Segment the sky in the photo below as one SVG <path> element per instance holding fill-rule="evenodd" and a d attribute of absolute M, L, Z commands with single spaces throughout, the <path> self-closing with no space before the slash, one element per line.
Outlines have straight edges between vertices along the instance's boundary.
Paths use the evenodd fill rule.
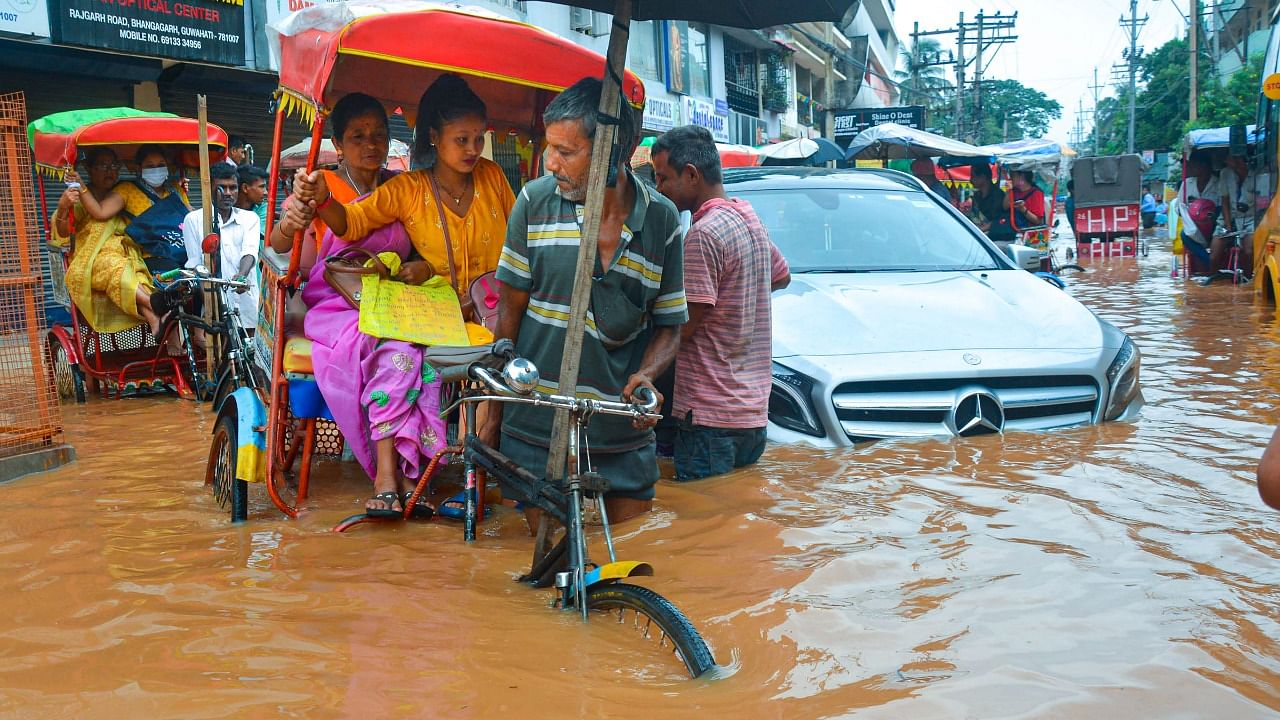
<path fill-rule="evenodd" d="M 985 77 L 996 79 L 1014 79 L 1043 92 L 1063 105 L 1062 117 L 1051 125 L 1048 136 L 1063 143 L 1070 141 L 1081 100 L 1086 111 L 1092 109 L 1094 70 L 1096 66 L 1100 83 L 1109 87 L 1100 90 L 1101 98 L 1116 92 L 1110 83 L 1112 65 L 1123 61 L 1122 50 L 1128 46 L 1128 30 L 1119 24 L 1122 15 L 1128 17 L 1129 0 L 896 0 L 895 24 L 901 44 L 908 47 L 914 22 L 919 22 L 921 31 L 954 28 L 962 11 L 969 22 L 981 10 L 988 14 L 1017 12 L 1016 41 L 999 47 L 996 57 L 987 66 Z M 1138 46 L 1153 50 L 1172 38 L 1186 33 L 1183 19 L 1191 0 L 1138 0 L 1138 18 L 1148 14 L 1149 20 L 1139 33 Z M 955 36 L 936 36 L 944 49 L 955 49 Z M 948 78 L 954 80 L 954 69 L 947 67 Z M 972 78 L 972 64 L 966 75 Z M 1091 127 L 1086 116 L 1085 130 Z M 965 55 L 973 54 L 969 45 Z"/>

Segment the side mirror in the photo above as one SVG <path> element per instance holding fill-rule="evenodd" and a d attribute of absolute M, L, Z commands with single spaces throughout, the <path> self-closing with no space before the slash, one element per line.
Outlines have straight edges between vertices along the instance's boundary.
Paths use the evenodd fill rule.
<path fill-rule="evenodd" d="M 1025 245 L 1017 243 L 1011 243 L 1006 247 L 1006 252 L 1015 265 L 1021 269 L 1033 272 L 1040 270 L 1040 251 Z"/>

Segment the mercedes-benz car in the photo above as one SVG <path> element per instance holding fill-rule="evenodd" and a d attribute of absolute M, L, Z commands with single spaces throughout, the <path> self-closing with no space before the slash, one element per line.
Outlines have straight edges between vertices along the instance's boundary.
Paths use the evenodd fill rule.
<path fill-rule="evenodd" d="M 1021 268 L 1032 249 L 1016 245 L 1003 253 L 970 221 L 910 176 L 885 169 L 774 168 L 725 170 L 727 193 L 750 201 L 792 270 L 791 285 L 773 294 L 773 382 L 769 408 L 769 439 L 836 447 L 889 437 L 970 435 L 1082 425 L 1131 417 L 1142 404 L 1139 349 L 1125 333 L 1092 313 L 1073 297 Z"/>

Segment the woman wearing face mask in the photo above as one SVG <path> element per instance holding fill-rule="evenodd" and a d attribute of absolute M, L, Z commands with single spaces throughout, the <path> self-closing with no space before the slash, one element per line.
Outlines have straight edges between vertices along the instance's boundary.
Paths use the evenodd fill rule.
<path fill-rule="evenodd" d="M 66 272 L 66 284 L 71 298 L 94 330 L 103 333 L 123 331 L 146 321 L 154 334 L 159 331 L 160 320 L 152 310 L 150 298 L 155 288 L 140 248 L 124 231 L 128 220 L 121 214 L 127 205 L 117 183 L 121 166 L 115 153 L 109 148 L 98 148 L 89 152 L 85 162 L 89 179 L 86 185 L 75 171 L 66 174 L 67 189 L 60 198 L 54 217 L 54 244 L 66 244 L 73 232 L 76 241 L 71 261 Z"/>
<path fill-rule="evenodd" d="M 415 155 L 421 168 L 390 179 L 362 199 L 345 206 L 336 201 L 323 172 L 297 173 L 293 198 L 297 206 L 312 208 L 333 234 L 333 250 L 347 243 L 357 243 L 385 227 L 402 224 L 408 242 L 401 248 L 403 261 L 397 279 L 416 285 L 436 274 L 448 279 L 461 296 L 473 280 L 496 269 L 514 196 L 500 166 L 482 156 L 487 125 L 487 107 L 460 76 L 445 74 L 425 91 L 418 106 Z M 363 421 L 356 427 L 339 425 L 345 437 L 366 436 L 374 453 L 365 456 L 352 447 L 374 481 L 373 496 L 365 505 L 370 516 L 398 516 L 426 463 L 445 442 L 438 432 L 438 382 L 431 367 L 423 365 L 420 346 L 361 335 L 360 361 L 346 370 L 347 395 L 358 405 Z M 481 419 L 481 435 L 496 436 L 496 424 Z M 306 328 L 312 337 L 311 301 Z M 318 284 L 314 273 L 307 290 Z M 330 391 L 321 386 L 331 406 Z"/>

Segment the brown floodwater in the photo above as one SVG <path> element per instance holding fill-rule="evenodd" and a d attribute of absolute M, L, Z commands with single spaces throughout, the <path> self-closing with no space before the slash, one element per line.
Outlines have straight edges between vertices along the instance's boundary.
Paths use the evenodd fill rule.
<path fill-rule="evenodd" d="M 1170 258 L 1159 242 L 1150 257 L 1087 262 L 1089 272 L 1071 277 L 1069 291 L 1134 337 L 1144 352 L 1145 407 L 1136 423 L 956 440 L 886 442 L 839 453 L 773 445 L 756 468 L 692 485 L 661 484 L 655 513 L 617 528 L 622 557 L 653 562 L 658 574 L 642 581 L 675 601 L 701 630 L 726 670 L 715 680 L 686 681 L 628 632 L 549 609 L 550 595 L 512 582 L 528 561 L 530 542 L 516 513 L 500 508 L 471 546 L 450 521 L 327 531 L 363 502 L 368 487 L 351 465 L 323 462 L 309 508 L 299 520 L 284 520 L 255 487 L 251 521 L 232 527 L 201 486 L 211 418 L 203 406 L 166 397 L 64 406 L 76 464 L 0 487 L 0 716 L 8 718 L 690 718 L 917 718 L 1274 717 L 1280 708 L 1280 514 L 1261 507 L 1252 479 L 1256 462 L 1278 417 L 1280 328 L 1272 312 L 1253 305 L 1252 291 L 1223 284 L 1203 289 L 1169 277 Z"/>

